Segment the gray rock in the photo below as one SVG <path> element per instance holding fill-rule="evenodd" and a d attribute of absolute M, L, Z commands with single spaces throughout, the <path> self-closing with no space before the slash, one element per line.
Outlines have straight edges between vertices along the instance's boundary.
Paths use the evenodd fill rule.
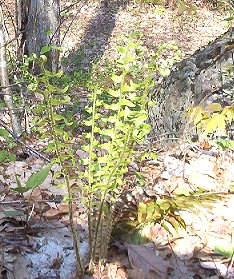
<path fill-rule="evenodd" d="M 152 129 L 151 136 L 166 134 L 173 135 L 177 137 L 182 134 L 185 128 L 187 120 L 186 112 L 191 105 L 196 105 L 201 104 L 205 107 L 208 103 L 215 102 L 220 102 L 224 105 L 228 105 L 232 104 L 233 93 L 232 89 L 234 84 L 233 73 L 228 77 L 222 73 L 227 67 L 234 64 L 233 52 L 234 48 L 234 41 L 232 38 L 233 28 L 203 48 L 198 50 L 190 57 L 183 60 L 175 65 L 170 75 L 161 82 L 152 92 L 151 99 L 156 101 L 156 105 L 149 109 L 149 118 Z"/>

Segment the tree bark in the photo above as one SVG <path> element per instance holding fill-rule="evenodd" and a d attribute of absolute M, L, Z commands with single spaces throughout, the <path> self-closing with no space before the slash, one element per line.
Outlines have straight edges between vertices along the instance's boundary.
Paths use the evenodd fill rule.
<path fill-rule="evenodd" d="M 39 56 L 41 48 L 45 46 L 60 46 L 60 0 L 16 0 L 17 14 L 17 23 L 18 27 L 23 34 L 21 42 L 21 46 L 25 45 L 24 50 L 24 54 L 29 55 L 34 53 Z M 56 71 L 58 67 L 59 54 L 58 50 L 53 49 L 46 53 L 47 59 L 46 66 L 48 70 Z"/>
<path fill-rule="evenodd" d="M 21 34 L 19 47 L 18 52 L 18 60 L 22 61 L 23 57 L 23 56 L 25 53 L 25 45 L 26 37 L 25 35 L 26 27 L 28 19 L 29 6 L 30 0 L 15 0 L 15 10 L 16 10 L 15 14 L 15 18 L 17 30 L 18 35 L 19 34 Z"/>
<path fill-rule="evenodd" d="M 161 82 L 154 90 L 151 99 L 156 101 L 156 105 L 149 109 L 149 120 L 152 127 L 151 136 L 166 134 L 177 137 L 183 134 L 188 119 L 187 112 L 190 106 L 195 106 L 201 103 L 204 106 L 212 102 L 221 102 L 225 100 L 225 105 L 231 105 L 233 96 L 228 96 L 224 97 L 226 91 L 233 89 L 234 85 L 233 69 L 228 77 L 223 74 L 227 66 L 234 66 L 234 59 L 233 55 L 234 49 L 234 40 L 232 36 L 234 29 L 230 30 L 206 46 L 197 51 L 190 57 L 183 60 L 175 65 L 170 75 Z"/>
<path fill-rule="evenodd" d="M 6 56 L 5 39 L 3 27 L 3 18 L 1 6 L 0 7 L 0 80 L 3 94 L 5 103 L 9 111 L 9 113 L 14 134 L 17 136 L 20 136 L 22 132 L 21 125 L 14 106 L 12 96 L 12 92 L 9 86 L 9 80 L 8 73 Z"/>

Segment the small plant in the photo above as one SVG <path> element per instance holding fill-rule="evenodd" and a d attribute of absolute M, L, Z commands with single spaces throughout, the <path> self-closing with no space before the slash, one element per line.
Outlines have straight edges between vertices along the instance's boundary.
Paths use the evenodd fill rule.
<path fill-rule="evenodd" d="M 36 173 L 30 176 L 25 185 L 23 185 L 16 175 L 16 178 L 17 188 L 14 188 L 13 190 L 21 194 L 25 193 L 36 188 L 42 184 L 44 182 L 48 175 L 51 169 L 51 164 L 49 164 L 49 165 L 42 169 Z"/>
<path fill-rule="evenodd" d="M 151 236 L 151 230 L 155 224 L 159 224 L 166 230 L 171 233 L 180 229 L 186 229 L 186 224 L 181 216 L 180 211 L 189 211 L 193 212 L 197 215 L 202 209 L 200 208 L 210 208 L 215 205 L 213 205 L 220 197 L 215 194 L 207 192 L 197 193 L 193 192 L 185 195 L 176 194 L 172 196 L 167 196 L 165 195 L 161 197 L 158 194 L 157 198 L 152 198 L 145 202 L 140 202 L 137 206 L 137 213 L 129 211 L 127 216 L 122 216 L 121 220 L 117 223 L 114 232 L 115 235 L 124 235 L 127 241 L 131 243 L 140 244 L 149 242 L 153 240 L 154 236 Z M 132 215 L 131 220 L 129 219 L 129 215 Z"/>
<path fill-rule="evenodd" d="M 2 128 L 0 128 L 0 140 L 1 144 L 0 157 L 0 164 L 2 163 L 14 161 L 16 157 L 16 156 L 14 153 L 10 152 L 14 147 L 14 141 L 12 137 L 6 129 Z"/>
<path fill-rule="evenodd" d="M 54 173 L 54 179 L 62 176 L 63 180 L 60 186 L 66 187 L 67 191 L 67 197 L 63 197 L 68 201 L 69 207 L 69 215 L 71 231 L 73 237 L 75 254 L 77 261 L 78 269 L 80 273 L 80 277 L 83 278 L 84 272 L 83 264 L 79 252 L 79 243 L 76 231 L 74 226 L 72 202 L 73 202 L 73 197 L 70 182 L 70 177 L 73 169 L 77 169 L 76 162 L 75 153 L 70 142 L 72 139 L 71 135 L 64 127 L 68 127 L 73 124 L 67 120 L 65 116 L 59 112 L 63 106 L 71 102 L 68 93 L 69 85 L 62 88 L 58 85 L 58 80 L 64 76 L 62 72 L 53 73 L 45 69 L 44 64 L 47 60 L 45 53 L 38 58 L 35 55 L 31 57 L 26 57 L 22 70 L 23 70 L 24 78 L 29 82 L 28 91 L 35 92 L 40 95 L 41 101 L 34 110 L 34 113 L 36 117 L 35 127 L 37 131 L 42 139 L 47 139 L 48 143 L 45 151 L 53 156 L 51 163 L 48 167 L 50 167 L 55 164 L 59 164 L 61 170 Z M 30 64 L 35 62 L 40 66 L 41 72 L 39 76 L 35 76 L 29 72 L 28 67 Z M 19 190 L 21 190 L 22 186 L 18 185 Z"/>
<path fill-rule="evenodd" d="M 75 252 L 81 279 L 84 275 L 84 267 L 79 251 L 79 243 L 73 220 L 73 209 L 72 204 L 75 196 L 79 198 L 87 208 L 88 218 L 90 253 L 90 260 L 89 269 L 91 273 L 96 265 L 105 261 L 112 228 L 113 216 L 115 204 L 123 189 L 124 179 L 128 164 L 134 159 L 136 145 L 141 144 L 150 130 L 150 125 L 146 124 L 148 100 L 147 96 L 149 89 L 153 84 L 151 78 L 152 66 L 146 67 L 149 72 L 145 80 L 136 81 L 135 79 L 127 80 L 126 77 L 132 73 L 138 66 L 138 59 L 141 59 L 142 51 L 139 40 L 136 34 L 127 37 L 127 46 L 119 47 L 120 58 L 116 63 L 117 71 L 109 72 L 112 82 L 110 87 L 103 87 L 96 82 L 88 88 L 93 91 L 88 94 L 89 105 L 86 109 L 87 117 L 83 124 L 86 128 L 86 133 L 83 134 L 85 143 L 81 146 L 72 146 L 72 131 L 68 128 L 75 124 L 69 115 L 69 121 L 62 111 L 70 102 L 69 91 L 69 86 L 61 87 L 59 80 L 63 78 L 63 72 L 53 73 L 45 69 L 44 64 L 46 57 L 44 51 L 40 58 L 33 57 L 27 59 L 24 65 L 24 76 L 30 82 L 28 88 L 31 92 L 35 92 L 41 96 L 41 103 L 37 105 L 34 112 L 37 116 L 36 128 L 41 134 L 41 139 L 47 139 L 48 144 L 45 150 L 53 157 L 50 166 L 58 163 L 61 169 L 54 173 L 54 178 L 63 178 L 62 186 L 66 186 L 68 196 L 64 198 L 69 203 L 71 232 L 73 236 Z M 26 66 L 35 61 L 40 65 L 41 71 L 39 76 L 31 75 Z M 76 155 L 76 149 L 82 149 L 87 154 L 87 158 L 79 161 Z M 71 188 L 71 179 L 77 179 L 77 188 Z M 28 189 L 19 184 L 18 190 L 23 191 Z"/>
<path fill-rule="evenodd" d="M 190 122 L 194 124 L 195 124 L 199 134 L 202 134 L 203 137 L 214 134 L 215 132 L 219 132 L 219 135 L 226 136 L 227 134 L 226 128 L 228 124 L 231 124 L 234 119 L 234 107 L 232 106 L 227 106 L 223 108 L 220 104 L 216 103 L 211 103 L 213 104 L 208 105 L 205 109 L 200 106 L 190 109 L 189 114 L 191 118 L 190 117 Z"/>
<path fill-rule="evenodd" d="M 234 121 L 234 112 L 233 99 L 234 93 L 232 84 L 234 71 L 234 68 L 232 64 L 227 64 L 225 68 L 223 69 L 221 74 L 224 85 L 222 89 L 223 93 L 228 100 L 229 98 L 229 106 L 222 107 L 219 103 L 212 103 L 204 107 L 202 104 L 189 110 L 188 114 L 190 117 L 190 123 L 193 123 L 196 127 L 198 133 L 203 137 L 216 138 L 218 137 L 217 144 L 226 149 L 233 149 L 233 142 L 229 139 L 233 138 L 233 133 L 232 128 Z M 220 1 L 229 5 L 230 11 L 230 17 L 226 18 L 229 24 L 229 28 L 233 19 L 233 1 L 226 0 Z"/>
<path fill-rule="evenodd" d="M 124 183 L 123 177 L 127 170 L 127 166 L 134 158 L 135 153 L 134 146 L 141 143 L 150 130 L 150 126 L 145 123 L 147 116 L 147 95 L 151 82 L 150 78 L 143 82 L 136 83 L 133 79 L 127 81 L 126 77 L 131 73 L 137 62 L 136 55 L 140 53 L 141 51 L 139 42 L 135 42 L 131 36 L 129 36 L 127 47 L 119 47 L 118 50 L 121 54 L 121 58 L 117 62 L 118 72 L 110 74 L 110 77 L 113 82 L 111 88 L 107 88 L 103 89 L 95 87 L 92 94 L 89 97 L 92 105 L 86 110 L 90 115 L 90 119 L 85 121 L 85 125 L 90 127 L 90 132 L 86 136 L 88 143 L 81 148 L 89 154 L 88 159 L 82 160 L 82 164 L 88 166 L 84 174 L 87 184 L 83 189 L 84 195 L 88 197 L 89 232 L 90 248 L 90 271 L 98 263 L 106 258 L 108 243 L 111 235 L 113 218 L 114 207 L 117 200 L 122 191 L 122 187 Z M 105 244 L 102 240 L 105 239 Z"/>

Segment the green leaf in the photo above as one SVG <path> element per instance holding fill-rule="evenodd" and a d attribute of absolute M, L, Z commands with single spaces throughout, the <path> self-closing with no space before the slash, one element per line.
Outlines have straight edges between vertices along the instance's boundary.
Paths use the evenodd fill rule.
<path fill-rule="evenodd" d="M 32 92 L 37 90 L 38 86 L 38 84 L 34 83 L 30 83 L 27 87 L 29 91 L 33 91 Z"/>
<path fill-rule="evenodd" d="M 161 200 L 157 202 L 157 203 L 161 210 L 166 211 L 171 207 L 170 203 L 168 201 L 164 200 Z"/>
<path fill-rule="evenodd" d="M 51 46 L 45 46 L 41 48 L 40 54 L 42 55 L 50 51 L 51 50 Z"/>
<path fill-rule="evenodd" d="M 134 62 L 136 60 L 135 57 L 134 57 L 130 55 L 126 55 L 126 57 L 124 57 L 124 61 L 127 65 L 129 62 Z M 126 66 L 125 69 L 127 69 Z"/>
<path fill-rule="evenodd" d="M 100 148 L 105 150 L 109 152 L 111 149 L 111 142 L 107 142 L 102 144 L 101 143 Z"/>
<path fill-rule="evenodd" d="M 219 139 L 217 141 L 218 146 L 219 145 L 224 149 L 234 150 L 234 142 L 233 140 L 229 140 Z"/>
<path fill-rule="evenodd" d="M 117 119 L 117 117 L 118 116 L 114 115 L 112 116 L 111 116 L 105 119 L 102 119 L 104 123 L 105 122 L 115 123 Z"/>
<path fill-rule="evenodd" d="M 232 21 L 234 18 L 234 16 L 232 16 L 227 18 L 223 19 L 226 21 Z"/>
<path fill-rule="evenodd" d="M 15 161 L 16 159 L 16 155 L 14 154 L 9 154 L 8 156 L 8 160 L 11 162 Z"/>
<path fill-rule="evenodd" d="M 16 182 L 18 187 L 21 188 L 23 187 L 19 179 L 18 178 L 17 174 L 16 176 Z"/>
<path fill-rule="evenodd" d="M 86 120 L 83 122 L 85 126 L 90 127 L 88 126 L 92 126 L 92 120 Z"/>
<path fill-rule="evenodd" d="M 48 166 L 42 169 L 36 173 L 30 176 L 30 177 L 26 183 L 26 188 L 29 189 L 33 189 L 39 186 L 44 182 L 48 175 L 50 171 L 52 166 L 49 164 Z"/>
<path fill-rule="evenodd" d="M 65 117 L 64 119 L 64 123 L 68 126 L 74 125 L 72 124 L 75 122 L 72 121 L 68 121 Z"/>
<path fill-rule="evenodd" d="M 137 178 L 140 185 L 141 186 L 145 186 L 145 179 L 143 175 L 139 172 L 136 171 L 134 172 Z"/>
<path fill-rule="evenodd" d="M 214 247 L 215 250 L 223 256 L 228 259 L 231 259 L 234 253 L 234 247 L 233 247 L 229 245 L 225 246 L 226 247 L 219 245 L 218 245 Z"/>
<path fill-rule="evenodd" d="M 116 90 L 108 89 L 108 91 L 106 92 L 110 93 L 108 94 L 114 97 L 119 97 L 120 95 L 120 90 Z"/>
<path fill-rule="evenodd" d="M 147 115 L 142 113 L 142 114 L 139 115 L 135 121 L 135 125 L 138 126 L 142 125 L 147 119 L 149 117 Z M 144 125 L 146 125 L 145 123 Z"/>
<path fill-rule="evenodd" d="M 124 117 L 125 122 L 126 121 L 131 113 L 131 111 L 128 107 L 127 105 L 124 109 L 124 111 L 121 111 L 120 114 L 121 117 Z"/>
<path fill-rule="evenodd" d="M 118 109 L 118 104 L 114 103 L 110 105 L 106 104 L 104 104 L 104 107 L 107 109 L 114 110 L 112 111 L 117 111 Z"/>
<path fill-rule="evenodd" d="M 57 77 L 58 78 L 62 77 L 63 73 L 63 71 L 58 71 L 60 72 L 53 73 L 54 77 Z"/>
<path fill-rule="evenodd" d="M 61 171 L 57 171 L 53 174 L 53 178 L 54 180 L 62 176 L 63 174 L 63 172 Z"/>
<path fill-rule="evenodd" d="M 8 154 L 6 150 L 0 150 L 0 163 L 4 161 L 7 157 L 7 153 Z"/>
<path fill-rule="evenodd" d="M 159 72 L 162 77 L 166 77 L 170 75 L 170 69 L 165 67 L 163 67 L 159 69 Z"/>
<path fill-rule="evenodd" d="M 117 46 L 118 53 L 119 52 L 123 54 L 126 54 L 128 51 L 126 47 Z"/>
<path fill-rule="evenodd" d="M 135 107 L 135 104 L 134 104 L 130 101 L 126 99 L 122 99 L 121 104 L 121 106 L 125 105 L 129 107 Z"/>
<path fill-rule="evenodd" d="M 40 136 L 40 139 L 46 139 L 52 137 L 52 134 L 48 132 L 49 133 L 46 132 L 44 133 Z"/>
<path fill-rule="evenodd" d="M 7 217 L 13 218 L 19 216 L 23 216 L 24 214 L 22 210 L 22 212 L 17 210 L 6 210 L 5 212 L 4 210 L 4 215 Z"/>
<path fill-rule="evenodd" d="M 117 75 L 113 74 L 111 77 L 111 79 L 115 82 L 113 83 L 118 84 L 122 82 L 123 78 L 123 76 L 121 75 Z"/>
<path fill-rule="evenodd" d="M 48 35 L 52 35 L 53 33 L 54 32 L 50 29 L 45 29 L 44 32 Z"/>
<path fill-rule="evenodd" d="M 4 107 L 5 107 L 5 102 L 2 102 L 0 99 L 0 109 Z"/>
<path fill-rule="evenodd" d="M 49 84 L 47 88 L 48 88 L 49 92 L 53 93 L 57 91 L 57 88 L 54 86 L 50 84 Z"/>
<path fill-rule="evenodd" d="M 2 137 L 6 139 L 8 139 L 10 136 L 9 132 L 5 129 L 1 128 L 0 131 L 0 137 Z"/>
<path fill-rule="evenodd" d="M 130 85 L 129 85 L 126 83 L 125 82 L 122 88 L 122 91 L 125 92 L 133 92 L 137 90 L 139 86 L 131 81 L 130 80 Z"/>
<path fill-rule="evenodd" d="M 12 190 L 22 194 L 28 192 L 29 189 L 25 188 L 27 187 L 22 186 L 22 185 L 17 175 L 16 175 L 15 179 L 16 177 L 16 182 L 18 187 L 16 188 L 12 188 Z"/>
<path fill-rule="evenodd" d="M 179 185 L 174 191 L 175 194 L 179 195 L 190 196 L 191 189 L 188 184 L 181 184 L 183 185 Z"/>
<path fill-rule="evenodd" d="M 98 162 L 101 164 L 105 164 L 108 163 L 109 157 L 108 155 L 104 155 L 104 156 L 98 158 Z"/>
<path fill-rule="evenodd" d="M 55 121 L 59 121 L 64 120 L 64 117 L 63 116 L 59 114 L 53 113 L 53 117 Z"/>
<path fill-rule="evenodd" d="M 67 92 L 69 88 L 69 85 L 67 85 L 67 86 L 60 90 L 59 92 L 63 94 Z"/>
<path fill-rule="evenodd" d="M 62 51 L 63 49 L 61 47 L 54 45 L 52 45 L 51 48 L 58 51 Z"/>
<path fill-rule="evenodd" d="M 154 101 L 148 101 L 148 107 L 152 107 L 156 105 L 156 102 Z"/>
<path fill-rule="evenodd" d="M 69 103 L 70 102 L 70 98 L 71 97 L 67 96 L 63 99 L 53 98 L 51 98 L 51 105 L 54 106 L 65 104 Z"/>
<path fill-rule="evenodd" d="M 104 130 L 100 131 L 100 134 L 112 137 L 114 133 L 114 129 L 102 129 Z"/>

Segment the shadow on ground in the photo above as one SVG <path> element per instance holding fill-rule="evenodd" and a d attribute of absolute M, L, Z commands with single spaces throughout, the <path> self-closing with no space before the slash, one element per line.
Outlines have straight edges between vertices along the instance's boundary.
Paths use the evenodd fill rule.
<path fill-rule="evenodd" d="M 84 34 L 79 44 L 77 49 L 73 52 L 72 51 L 64 61 L 65 65 L 69 65 L 69 71 L 73 72 L 74 69 L 79 69 L 84 71 L 88 71 L 92 70 L 94 64 L 100 60 L 109 44 L 109 38 L 110 38 L 116 23 L 116 17 L 120 9 L 125 9 L 128 1 L 120 0 L 109 1 L 103 0 L 100 4 L 96 11 L 96 15 L 94 16 L 88 24 L 84 32 Z"/>

